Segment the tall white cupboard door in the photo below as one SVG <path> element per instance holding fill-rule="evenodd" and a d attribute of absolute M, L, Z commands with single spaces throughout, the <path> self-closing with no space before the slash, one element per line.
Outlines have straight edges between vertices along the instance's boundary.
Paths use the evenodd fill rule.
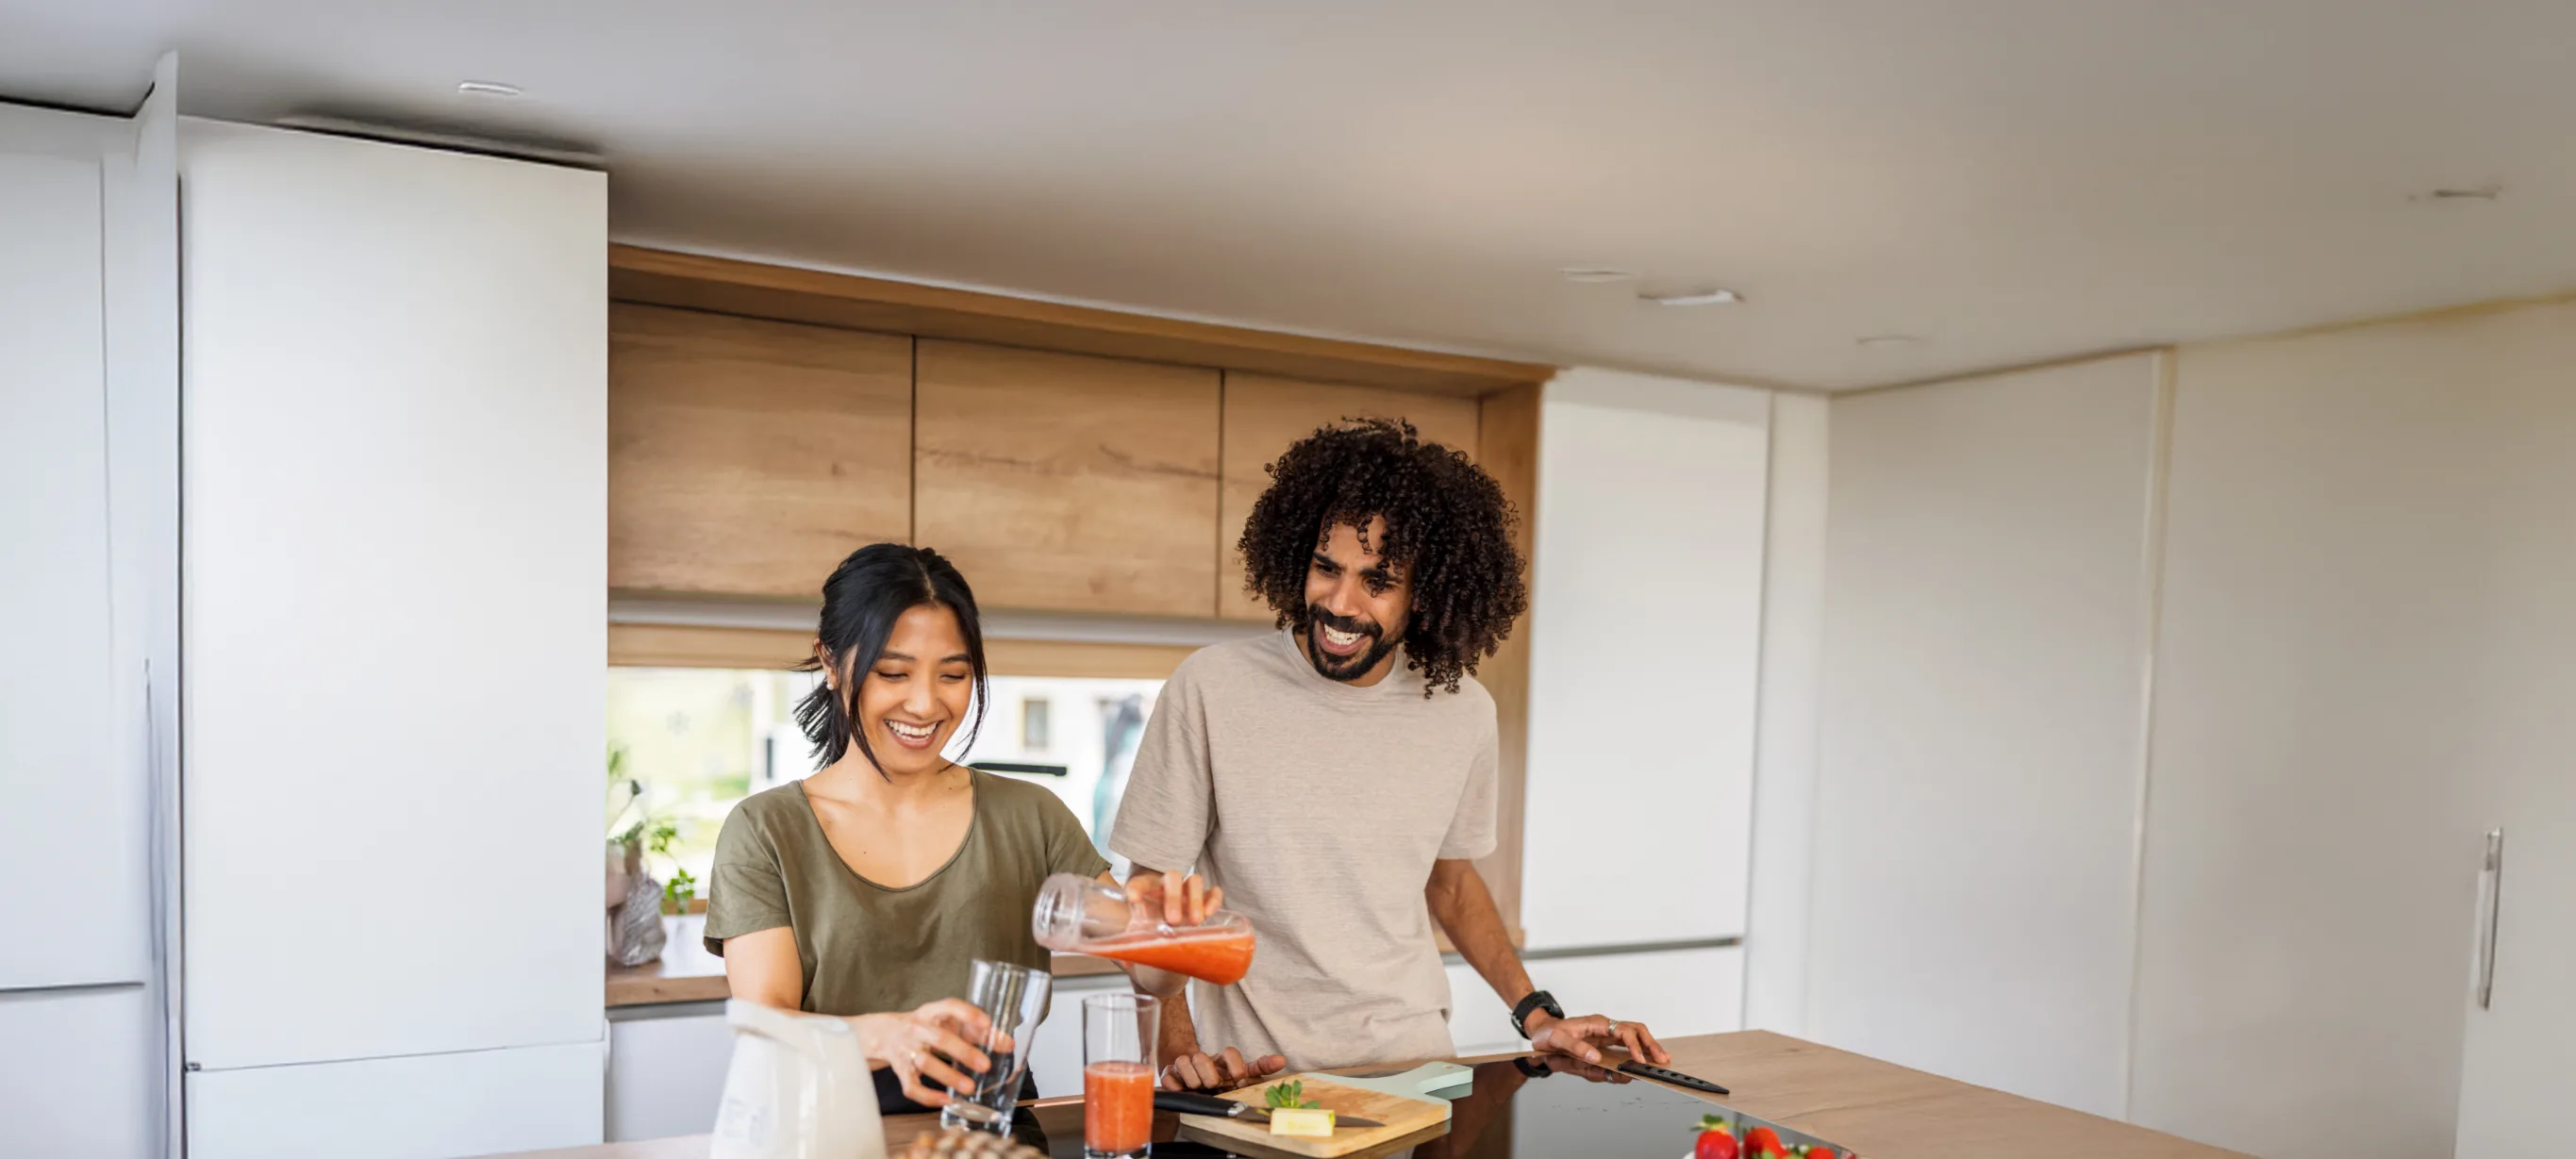
<path fill-rule="evenodd" d="M 2179 357 L 2142 910 L 2132 1117 L 2141 1124 L 2274 1159 L 2392 1159 L 2449 1153 L 2461 1126 L 2455 1118 L 2481 834 L 2507 824 L 2506 944 L 2540 952 L 2499 969 L 2498 1027 L 2512 998 L 2536 1020 L 2558 1010 L 2561 1044 L 2548 1048 L 2499 1029 L 2493 1064 L 2565 1051 L 2565 891 L 2552 898 L 2540 881 L 2564 864 L 2568 828 L 2519 818 L 2498 789 L 2567 776 L 2576 654 L 2567 593 L 2576 590 L 2576 307 L 2561 306 L 2293 338 L 2186 348 Z M 2569 1090 L 2563 1052 L 2558 1070 L 2513 1079 Z M 2516 1144 L 2461 1154 L 2539 1154 Z"/>
<path fill-rule="evenodd" d="M 0 605 L 10 621 L 0 633 L 0 841 L 0 881 L 10 882 L 12 926 L 28 935 L 0 939 L 0 990 L 141 981 L 148 967 L 145 798 L 141 781 L 120 764 L 111 683 L 112 637 L 103 300 L 103 144 L 129 129 L 109 119 L 0 106 Z"/>
<path fill-rule="evenodd" d="M 1533 949 L 1715 940 L 1744 933 L 1762 593 L 1770 396 L 1764 392 L 1586 368 L 1561 373 L 1544 390 L 1530 616 L 1531 675 L 1522 921 Z M 1612 833 L 1623 852 L 1615 863 L 1592 853 Z M 1680 892 L 1633 888 L 1639 880 L 1688 883 Z"/>
<path fill-rule="evenodd" d="M 2481 876 L 2467 957 L 2472 961 L 2454 1155 L 2576 1155 L 2576 1119 L 2566 1103 L 2576 1088 L 2576 396 L 2565 368 L 2576 360 L 2576 308 L 2557 308 L 2510 326 L 2537 372 L 2515 377 L 2509 423 L 2499 423 L 2485 460 L 2499 483 L 2477 518 L 2492 531 L 2470 614 L 2487 666 L 2477 747 L 2469 753 L 2471 821 L 2500 831 L 2496 869 Z M 2466 841 L 2452 834 L 2441 845 L 2455 875 L 2484 867 L 2487 844 L 2482 833 Z"/>
<path fill-rule="evenodd" d="M 190 1063 L 209 1070 L 600 1041 L 599 887 L 605 639 L 605 179 L 598 173 L 294 132 L 192 121 L 183 124 L 185 357 L 184 420 L 186 1043 Z M 191 1118 L 228 1084 L 192 1081 Z"/>

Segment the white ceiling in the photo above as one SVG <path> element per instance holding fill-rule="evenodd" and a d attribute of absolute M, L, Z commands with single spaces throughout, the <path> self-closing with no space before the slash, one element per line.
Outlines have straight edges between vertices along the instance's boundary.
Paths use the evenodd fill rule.
<path fill-rule="evenodd" d="M 2576 4 L 2563 0 L 1488 0 L 1190 0 L 858 3 L 829 0 L 0 0 L 0 94 L 92 106 L 130 105 L 159 51 L 179 49 L 188 112 L 257 121 L 304 111 L 407 120 L 569 143 L 606 156 L 618 237 L 1328 334 L 1758 383 L 1843 388 L 2168 341 L 2250 333 L 2576 286 Z M 1637 303 L 1637 285 L 1567 283 L 1560 266 L 1640 270 L 1649 289 L 1731 286 L 1748 302 L 1681 310 Z M 2424 203 L 2412 193 L 2493 183 L 2499 200 Z M 515 101 L 458 96 L 466 78 L 522 85 Z M 1855 339 L 1890 332 L 1928 337 L 1919 348 L 1861 348 Z"/>

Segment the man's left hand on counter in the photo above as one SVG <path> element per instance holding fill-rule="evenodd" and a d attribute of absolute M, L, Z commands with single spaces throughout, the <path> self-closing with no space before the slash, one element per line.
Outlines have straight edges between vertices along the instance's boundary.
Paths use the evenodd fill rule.
<path fill-rule="evenodd" d="M 1603 1063 L 1601 1047 L 1622 1047 L 1633 1058 L 1658 1065 L 1670 1064 L 1670 1056 L 1642 1023 L 1613 1020 L 1603 1014 L 1557 1018 L 1540 1011 L 1533 1011 L 1524 1022 L 1534 1051 L 1567 1055 L 1595 1064 Z"/>

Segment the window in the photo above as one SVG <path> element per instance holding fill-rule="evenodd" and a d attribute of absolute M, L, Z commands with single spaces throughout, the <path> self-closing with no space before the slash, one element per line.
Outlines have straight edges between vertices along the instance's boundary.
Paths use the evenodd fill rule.
<path fill-rule="evenodd" d="M 808 745 L 793 719 L 794 705 L 818 682 L 819 674 L 737 669 L 612 667 L 607 684 L 607 734 L 611 750 L 622 752 L 624 776 L 644 785 L 644 795 L 619 826 L 645 815 L 671 820 L 677 829 L 668 861 L 656 861 L 647 871 L 667 882 L 676 863 L 704 882 L 722 821 L 733 804 L 749 794 L 808 773 Z"/>
<path fill-rule="evenodd" d="M 1051 701 L 1041 697 L 1031 696 L 1021 700 L 1020 733 L 1022 749 L 1032 752 L 1046 752 L 1049 748 L 1049 717 Z"/>
<path fill-rule="evenodd" d="M 650 873 L 667 881 L 675 864 L 704 882 L 724 817 L 742 797 L 810 774 L 810 745 L 793 720 L 794 707 L 820 679 L 818 674 L 727 668 L 610 667 L 608 674 L 607 732 L 611 748 L 624 752 L 624 775 L 646 786 L 641 808 L 672 821 L 678 830 L 668 859 L 648 858 Z M 1060 797 L 1098 845 L 1113 818 L 1139 738 L 1163 683 L 1160 679 L 997 676 L 990 678 L 990 712 L 971 752 L 963 751 L 964 729 L 948 755 L 995 773 L 1039 784 Z"/>

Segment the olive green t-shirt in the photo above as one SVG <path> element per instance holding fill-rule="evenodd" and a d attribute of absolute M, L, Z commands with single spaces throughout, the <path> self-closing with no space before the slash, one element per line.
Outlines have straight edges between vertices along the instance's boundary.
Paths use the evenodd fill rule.
<path fill-rule="evenodd" d="M 848 867 L 828 842 L 800 781 L 749 796 L 732 810 L 720 833 L 712 869 L 704 933 L 708 951 L 721 955 L 723 939 L 781 926 L 791 927 L 802 968 L 805 1012 L 845 1016 L 902 1011 L 942 998 L 966 996 L 974 958 L 1007 961 L 1047 971 L 1051 955 L 1032 937 L 1031 914 L 1041 881 L 1055 872 L 1094 877 L 1109 868 L 1069 809 L 1042 786 L 970 770 L 975 801 L 967 835 L 950 861 L 918 884 L 897 890 L 867 880 Z"/>

